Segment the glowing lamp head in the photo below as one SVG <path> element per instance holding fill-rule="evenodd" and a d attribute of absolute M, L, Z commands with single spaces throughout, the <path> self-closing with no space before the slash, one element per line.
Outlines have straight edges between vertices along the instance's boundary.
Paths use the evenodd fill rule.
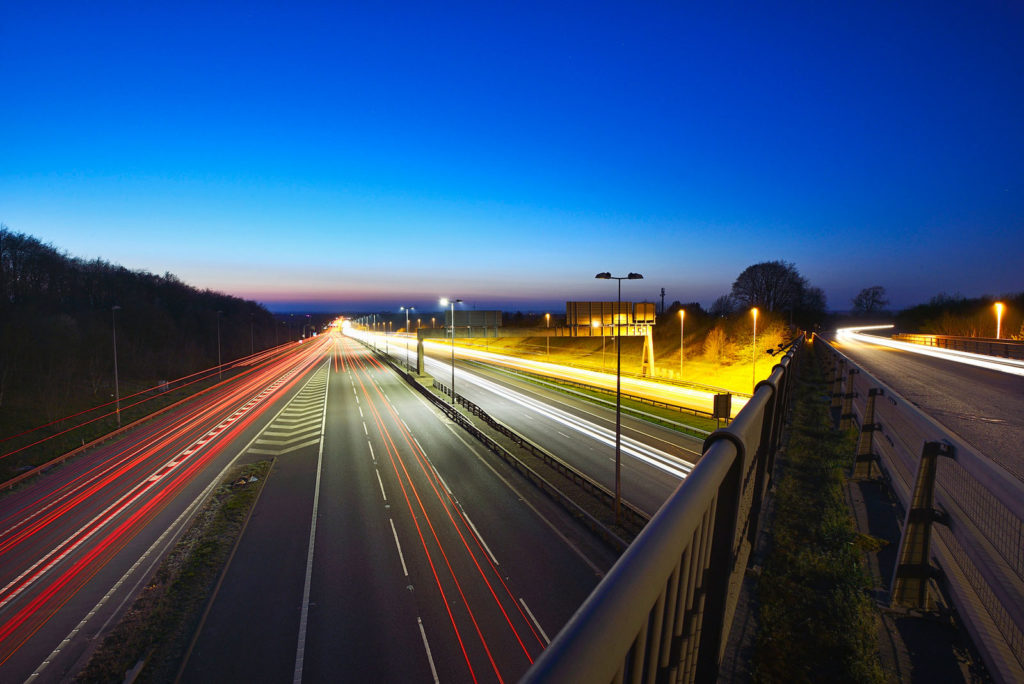
<path fill-rule="evenodd" d="M 448 298 L 441 298 L 440 301 L 440 305 L 442 306 L 446 306 L 450 303 L 449 302 Z"/>
<path fill-rule="evenodd" d="M 755 307 L 750 310 L 755 321 L 758 316 L 758 309 Z"/>
<path fill-rule="evenodd" d="M 592 327 L 595 328 L 595 329 L 600 327 L 601 325 L 599 321 L 592 321 Z"/>
<path fill-rule="evenodd" d="M 679 311 L 679 315 L 681 319 L 684 319 L 685 317 L 685 309 L 680 309 Z"/>
<path fill-rule="evenodd" d="M 996 311 L 998 315 L 1002 315 L 1003 312 L 1005 308 L 1005 305 L 1001 302 L 996 302 L 994 306 Z"/>

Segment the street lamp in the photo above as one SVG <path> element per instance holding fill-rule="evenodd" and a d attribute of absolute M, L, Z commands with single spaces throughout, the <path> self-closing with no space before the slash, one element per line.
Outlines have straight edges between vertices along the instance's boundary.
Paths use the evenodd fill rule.
<path fill-rule="evenodd" d="M 684 333 L 685 309 L 681 308 L 679 312 L 680 320 L 680 357 L 679 366 L 680 380 L 682 379 L 684 358 Z"/>
<path fill-rule="evenodd" d="M 454 307 L 456 303 L 462 303 L 462 299 L 456 299 L 449 301 L 449 298 L 442 298 L 439 303 L 443 306 L 451 305 L 451 377 L 451 402 L 454 406 L 455 400 L 455 358 L 454 335 L 455 326 L 454 323 Z"/>
<path fill-rule="evenodd" d="M 550 353 L 549 333 L 546 333 L 546 353 L 549 357 Z M 546 329 L 549 329 L 550 317 L 550 313 L 545 313 Z"/>
<path fill-rule="evenodd" d="M 755 306 L 751 311 L 753 316 L 753 331 L 752 354 L 752 393 L 756 386 L 756 336 L 757 324 L 758 310 Z"/>
<path fill-rule="evenodd" d="M 996 311 L 997 321 L 996 339 L 999 339 L 1001 335 L 1001 320 L 1003 311 L 1005 307 L 1002 302 L 997 302 L 994 306 Z"/>
<path fill-rule="evenodd" d="M 601 322 L 597 321 L 592 321 L 592 328 L 596 330 L 600 328 L 601 330 L 602 344 L 602 373 L 605 369 L 605 337 L 603 333 L 603 327 Z"/>
<path fill-rule="evenodd" d="M 122 308 L 118 305 L 112 306 L 112 325 L 113 345 L 114 363 L 115 385 L 115 397 L 117 422 L 119 428 L 121 424 L 119 405 L 119 391 L 118 368 L 117 360 L 116 337 L 116 311 Z"/>
<path fill-rule="evenodd" d="M 222 379 L 221 346 L 220 323 L 220 319 L 222 314 L 222 310 L 217 310 L 217 332 L 218 354 L 218 380 Z"/>
<path fill-rule="evenodd" d="M 406 315 L 406 335 L 408 336 L 410 332 L 409 316 L 409 312 L 415 308 L 413 307 L 404 307 L 404 306 L 399 309 L 404 310 Z M 405 343 L 406 352 L 407 370 L 410 370 L 409 357 L 408 338 L 407 336 Z"/>
<path fill-rule="evenodd" d="M 614 511 L 616 523 L 620 521 L 621 493 L 621 341 L 618 329 L 616 327 L 617 367 L 616 400 L 616 436 L 615 459 L 615 494 Z M 622 279 L 634 280 L 644 278 L 641 274 L 631 272 L 625 277 L 614 277 L 608 272 L 603 272 L 596 275 L 595 279 L 614 279 L 618 281 L 618 297 L 616 311 L 618 317 L 621 306 L 621 283 Z M 622 321 L 620 316 L 616 321 L 616 326 Z"/>

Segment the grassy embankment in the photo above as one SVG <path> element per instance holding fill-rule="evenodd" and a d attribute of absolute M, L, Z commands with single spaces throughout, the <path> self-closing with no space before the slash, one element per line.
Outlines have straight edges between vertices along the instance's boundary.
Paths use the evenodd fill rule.
<path fill-rule="evenodd" d="M 882 677 L 877 651 L 874 605 L 869 597 L 870 579 L 864 566 L 864 554 L 874 543 L 874 539 L 857 533 L 844 498 L 843 482 L 854 448 L 853 435 L 834 431 L 829 413 L 828 386 L 812 353 L 805 356 L 795 394 L 796 406 L 791 436 L 784 458 L 780 459 L 774 517 L 770 525 L 770 551 L 758 584 L 760 627 L 754 663 L 755 680 L 767 682 L 785 681 L 880 682 Z"/>
<path fill-rule="evenodd" d="M 126 673 L 141 664 L 138 681 L 173 681 L 210 595 L 227 561 L 270 470 L 271 461 L 263 461 L 236 469 L 218 488 L 119 623 L 106 637 L 77 679 L 81 682 L 99 682 L 122 681 Z M 256 476 L 258 481 L 240 486 L 232 486 L 232 482 Z"/>

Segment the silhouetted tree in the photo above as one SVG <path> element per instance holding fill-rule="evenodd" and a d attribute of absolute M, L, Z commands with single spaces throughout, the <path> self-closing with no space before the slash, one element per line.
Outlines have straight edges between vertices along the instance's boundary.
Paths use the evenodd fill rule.
<path fill-rule="evenodd" d="M 890 303 L 886 297 L 886 291 L 884 287 L 877 285 L 862 289 L 852 301 L 854 312 L 860 314 L 868 314 L 882 310 Z"/>
<path fill-rule="evenodd" d="M 731 296 L 743 306 L 763 308 L 769 311 L 792 311 L 799 305 L 806 283 L 793 264 L 781 261 L 761 262 L 748 267 L 738 276 L 732 287 Z"/>

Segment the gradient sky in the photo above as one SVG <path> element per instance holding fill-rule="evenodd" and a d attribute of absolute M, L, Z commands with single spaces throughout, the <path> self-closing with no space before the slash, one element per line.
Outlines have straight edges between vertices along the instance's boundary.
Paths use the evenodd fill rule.
<path fill-rule="evenodd" d="M 82 257 L 97 257 L 268 303 L 271 309 L 433 307 L 439 295 L 456 296 L 479 308 L 559 309 L 565 300 L 614 298 L 614 283 L 593 280 L 594 273 L 640 271 L 647 279 L 624 285 L 624 298 L 654 300 L 663 286 L 671 300 L 712 302 L 749 264 L 774 259 L 791 260 L 810 282 L 825 289 L 830 309 L 845 309 L 861 287 L 884 285 L 895 307 L 916 304 L 941 291 L 969 296 L 1024 291 L 1024 2 L 1004 2 L 688 3 L 338 3 L 301 7 L 262 3 L 1 3 L 0 19 L 0 222 Z"/>

